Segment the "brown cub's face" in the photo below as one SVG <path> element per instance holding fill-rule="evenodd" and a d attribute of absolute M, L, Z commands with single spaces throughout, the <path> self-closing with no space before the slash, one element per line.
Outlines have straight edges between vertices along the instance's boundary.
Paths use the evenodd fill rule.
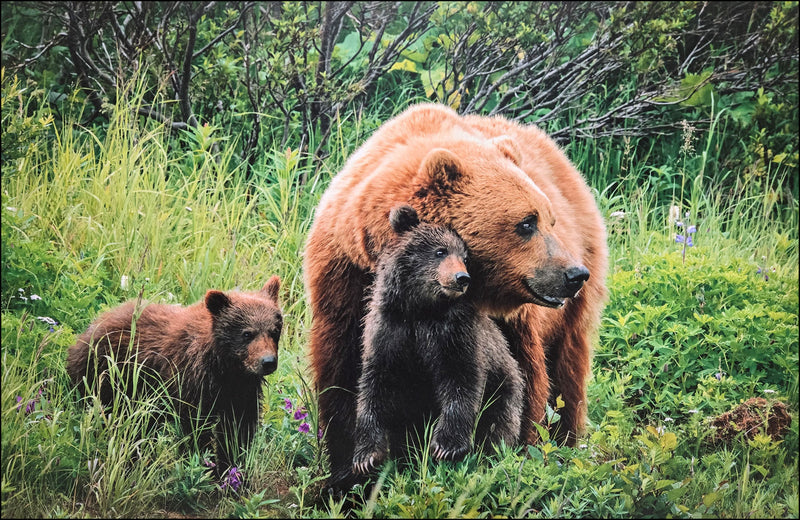
<path fill-rule="evenodd" d="M 224 356 L 230 366 L 237 365 L 246 373 L 259 377 L 269 375 L 277 369 L 278 357 L 278 344 L 281 334 L 283 321 L 278 302 L 279 280 L 278 276 L 273 276 L 260 291 L 249 293 L 223 293 L 219 291 L 208 291 L 205 299 L 206 305 L 213 318 L 213 331 L 217 345 L 221 350 L 220 355 Z"/>
<path fill-rule="evenodd" d="M 499 309 L 530 303 L 553 308 L 561 307 L 567 299 L 575 296 L 589 277 L 589 271 L 568 252 L 558 237 L 558 225 L 549 199 L 518 166 L 513 158 L 491 145 L 470 151 L 475 156 L 459 157 L 447 150 L 433 150 L 421 168 L 429 177 L 429 184 L 416 193 L 423 218 L 453 227 L 468 245 L 471 257 L 470 273 L 473 280 L 473 294 Z"/>

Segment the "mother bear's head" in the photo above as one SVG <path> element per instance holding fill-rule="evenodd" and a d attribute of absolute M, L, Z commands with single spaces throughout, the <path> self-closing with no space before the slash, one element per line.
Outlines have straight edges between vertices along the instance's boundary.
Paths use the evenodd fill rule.
<path fill-rule="evenodd" d="M 516 144 L 510 137 L 502 136 L 487 140 L 448 143 L 449 148 L 435 148 L 426 154 L 413 181 L 414 193 L 409 203 L 418 209 L 421 219 L 451 226 L 463 237 L 469 249 L 471 259 L 470 272 L 473 277 L 472 294 L 492 309 L 503 312 L 527 303 L 556 308 L 561 307 L 567 299 L 575 296 L 589 277 L 589 271 L 567 251 L 557 233 L 558 223 L 550 200 L 520 168 L 520 154 Z"/>

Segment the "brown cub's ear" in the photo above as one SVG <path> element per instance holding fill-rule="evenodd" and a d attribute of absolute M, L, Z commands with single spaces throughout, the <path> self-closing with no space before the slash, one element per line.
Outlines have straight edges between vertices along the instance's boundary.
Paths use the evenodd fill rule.
<path fill-rule="evenodd" d="M 392 209 L 389 216 L 390 223 L 394 231 L 399 234 L 402 234 L 416 227 L 419 223 L 419 219 L 416 210 L 410 206 L 404 205 Z"/>
<path fill-rule="evenodd" d="M 277 275 L 273 275 L 266 283 L 262 288 L 260 292 L 264 294 L 276 303 L 278 303 L 278 299 L 280 286 L 280 279 Z"/>
<path fill-rule="evenodd" d="M 463 168 L 460 160 L 455 154 L 445 149 L 438 148 L 431 151 L 422 162 L 421 171 L 430 181 L 432 186 L 443 191 L 458 184 L 462 177 Z"/>
<path fill-rule="evenodd" d="M 518 166 L 521 164 L 521 152 L 517 143 L 510 137 L 503 135 L 491 139 L 490 142 L 496 146 L 504 155 Z"/>
<path fill-rule="evenodd" d="M 231 305 L 231 300 L 222 292 L 214 290 L 210 290 L 206 293 L 205 300 L 205 304 L 207 308 L 213 316 L 219 316 L 224 309 Z"/>

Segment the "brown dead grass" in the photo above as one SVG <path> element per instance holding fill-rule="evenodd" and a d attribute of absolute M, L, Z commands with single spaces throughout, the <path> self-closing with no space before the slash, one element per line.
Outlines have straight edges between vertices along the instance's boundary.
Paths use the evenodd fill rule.
<path fill-rule="evenodd" d="M 788 431 L 791 419 L 785 404 L 779 401 L 768 401 L 764 398 L 754 397 L 738 405 L 731 410 L 712 419 L 710 424 L 714 432 L 711 438 L 711 442 L 730 444 L 738 435 L 743 434 L 747 439 L 751 439 L 758 433 L 766 433 L 775 441 L 781 439 Z"/>

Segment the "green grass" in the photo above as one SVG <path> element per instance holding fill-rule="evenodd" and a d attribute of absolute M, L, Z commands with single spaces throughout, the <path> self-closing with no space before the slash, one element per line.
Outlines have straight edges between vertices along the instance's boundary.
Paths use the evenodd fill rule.
<path fill-rule="evenodd" d="M 472 455 L 458 464 L 436 464 L 423 453 L 406 469 L 390 463 L 383 470 L 372 493 L 356 489 L 352 505 L 319 496 L 326 466 L 316 434 L 316 411 L 305 354 L 310 318 L 303 288 L 300 256 L 315 205 L 333 173 L 387 114 L 343 114 L 332 139 L 338 150 L 318 171 L 300 161 L 296 150 L 266 150 L 252 179 L 225 149 L 226 130 L 207 127 L 182 136 L 177 148 L 162 126 L 132 118 L 130 110 L 118 106 L 103 134 L 69 126 L 31 131 L 26 153 L 3 168 L 2 193 L 2 517 L 57 516 L 164 516 L 179 513 L 208 517 L 534 516 L 647 516 L 798 517 L 798 207 L 753 183 L 743 187 L 727 181 L 734 173 L 702 171 L 706 143 L 663 166 L 634 161 L 606 149 L 571 148 L 568 153 L 588 175 L 608 223 L 611 254 L 610 297 L 601 328 L 589 391 L 589 427 L 578 448 L 557 447 L 551 442 Z M 80 402 L 63 368 L 66 350 L 99 312 L 140 294 L 152 301 L 188 304 L 199 300 L 208 288 L 256 290 L 272 274 L 281 275 L 285 324 L 278 371 L 267 379 L 263 423 L 241 468 L 250 485 L 240 494 L 220 487 L 203 462 L 210 454 L 181 450 L 181 435 L 170 420 L 144 441 L 139 436 L 158 400 L 120 401 L 110 414 L 93 401 Z M 739 438 L 728 446 L 709 443 L 708 420 L 753 395 L 785 401 L 793 414 L 790 431 L 782 441 Z M 670 204 L 680 205 L 698 229 L 684 255 L 668 217 Z M 302 433 L 292 411 L 304 406 L 312 433 Z M 19 98 L 6 83 L 3 94 L 4 109 Z M 599 174 L 599 168 L 618 173 L 614 184 Z M 212 140 L 221 139 L 221 156 L 209 153 Z M 53 329 L 37 316 L 58 320 Z M 549 421 L 558 421 L 558 410 L 549 410 Z"/>

